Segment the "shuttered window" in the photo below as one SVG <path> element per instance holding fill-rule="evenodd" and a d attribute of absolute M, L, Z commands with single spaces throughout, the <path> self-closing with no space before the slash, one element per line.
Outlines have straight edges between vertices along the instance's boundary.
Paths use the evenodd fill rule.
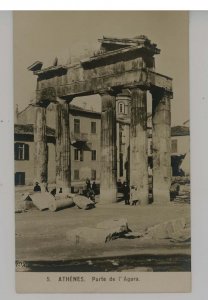
<path fill-rule="evenodd" d="M 74 133 L 80 133 L 80 119 L 74 119 Z"/>
<path fill-rule="evenodd" d="M 92 134 L 96 134 L 96 122 L 91 122 L 91 132 Z"/>
<path fill-rule="evenodd" d="M 24 143 L 16 143 L 15 142 L 14 147 L 15 160 L 29 160 L 29 145 Z"/>
<path fill-rule="evenodd" d="M 79 158 L 79 153 L 78 149 L 74 149 L 74 160 L 78 160 Z"/>
<path fill-rule="evenodd" d="M 92 160 L 96 160 L 96 150 L 92 150 L 91 153 L 91 158 Z"/>
<path fill-rule="evenodd" d="M 82 148 L 80 151 L 80 161 L 84 161 L 84 152 Z"/>
<path fill-rule="evenodd" d="M 25 172 L 16 172 L 15 175 L 15 185 L 25 185 Z"/>

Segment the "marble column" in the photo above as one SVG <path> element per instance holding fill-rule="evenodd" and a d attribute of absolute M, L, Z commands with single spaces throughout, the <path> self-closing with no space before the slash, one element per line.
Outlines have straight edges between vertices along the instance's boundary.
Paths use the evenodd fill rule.
<path fill-rule="evenodd" d="M 48 173 L 48 156 L 47 151 L 46 130 L 46 107 L 36 106 L 35 111 L 35 116 L 34 133 L 35 155 L 34 154 L 35 168 L 35 179 L 40 185 L 42 191 L 42 187 L 47 183 Z"/>
<path fill-rule="evenodd" d="M 70 192 L 71 184 L 71 167 L 70 144 L 70 134 L 69 111 L 69 103 L 63 100 L 58 100 L 58 103 L 56 105 L 56 186 L 58 193 L 61 188 L 63 193 Z"/>
<path fill-rule="evenodd" d="M 152 104 L 152 130 L 153 164 L 153 201 L 157 204 L 162 203 L 166 203 L 170 201 L 171 170 L 171 112 L 170 95 L 163 91 L 157 91 L 152 92 L 153 101 Z"/>
<path fill-rule="evenodd" d="M 116 100 L 115 96 L 108 93 L 108 92 L 104 92 L 100 94 L 102 103 L 101 122 L 101 156 L 100 175 L 101 173 L 100 180 L 100 203 L 109 203 L 116 202 L 117 198 L 117 188 L 116 184 L 117 180 L 117 160 L 116 137 Z"/>
<path fill-rule="evenodd" d="M 137 189 L 137 197 L 141 204 L 142 205 L 148 205 L 148 152 L 147 129 L 147 92 L 138 88 L 131 89 L 131 111 L 130 134 L 130 186 L 134 185 Z"/>

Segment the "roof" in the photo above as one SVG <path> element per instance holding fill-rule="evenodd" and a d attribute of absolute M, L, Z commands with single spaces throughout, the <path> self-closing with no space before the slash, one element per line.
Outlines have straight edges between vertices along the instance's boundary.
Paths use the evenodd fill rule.
<path fill-rule="evenodd" d="M 97 111 L 95 111 L 81 107 L 75 105 L 70 103 L 69 105 L 69 109 L 70 111 L 79 112 L 87 113 L 97 115 L 99 115 L 100 117 L 101 113 Z M 35 108 L 36 107 L 32 104 L 29 104 L 29 105 L 25 107 L 22 111 L 18 112 L 18 115 L 22 114 L 22 113 L 31 108 Z"/>
<path fill-rule="evenodd" d="M 58 71 L 65 71 L 69 68 L 65 65 L 56 65 L 58 66 L 54 65 L 56 66 L 50 66 L 46 68 L 42 69 L 38 69 L 35 71 L 33 71 L 36 76 L 37 75 L 43 74 L 46 73 L 51 73 L 53 75 Z M 31 68 L 27 70 L 31 70 L 32 72 L 32 68 L 30 67 Z"/>
<path fill-rule="evenodd" d="M 70 104 L 69 106 L 69 110 L 72 111 L 76 111 L 85 113 L 89 113 L 99 115 L 101 115 L 101 113 L 97 111 L 93 111 L 88 109 L 77 106 L 73 104 Z"/>
<path fill-rule="evenodd" d="M 127 47 L 140 46 L 144 47 L 149 50 L 151 50 L 152 54 L 159 54 L 160 52 L 160 50 L 158 49 L 156 44 L 152 43 L 151 42 L 145 35 L 141 35 L 131 38 L 127 38 L 109 37 L 103 36 L 103 38 L 98 40 L 101 44 L 101 49 L 106 51 L 110 51 L 118 49 L 126 48 Z"/>
<path fill-rule="evenodd" d="M 36 71 L 41 70 L 43 63 L 39 61 L 37 61 L 35 62 L 27 68 L 29 71 Z"/>
<path fill-rule="evenodd" d="M 15 124 L 14 127 L 14 134 L 24 134 L 33 135 L 34 133 L 34 128 L 33 124 Z M 55 136 L 55 130 L 47 126 L 46 127 L 46 135 L 49 136 Z"/>
<path fill-rule="evenodd" d="M 175 126 L 171 128 L 171 136 L 186 136 L 190 135 L 190 132 L 189 127 L 185 126 Z"/>

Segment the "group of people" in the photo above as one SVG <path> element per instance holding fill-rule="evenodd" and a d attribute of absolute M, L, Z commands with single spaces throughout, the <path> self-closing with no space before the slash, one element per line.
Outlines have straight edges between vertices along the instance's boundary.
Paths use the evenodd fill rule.
<path fill-rule="evenodd" d="M 135 205 L 139 204 L 138 194 L 137 191 L 137 187 L 134 185 L 131 186 L 131 188 L 126 180 L 122 185 L 120 181 L 120 183 L 119 187 L 120 187 L 123 193 L 124 198 L 125 202 L 125 205 Z M 92 184 L 91 184 L 90 180 L 87 178 L 85 183 L 85 187 L 83 191 L 84 195 L 88 198 L 92 200 L 95 200 L 96 190 L 96 184 L 94 180 Z M 34 192 L 41 192 L 41 188 L 38 182 L 36 182 L 34 188 Z M 46 189 L 48 192 L 48 189 L 46 185 Z"/>
<path fill-rule="evenodd" d="M 85 184 L 84 190 L 82 190 L 84 194 L 86 197 L 92 199 L 90 200 L 94 200 L 96 193 L 96 189 L 97 189 L 95 181 L 93 181 L 92 185 L 91 183 L 90 181 L 87 177 Z M 40 192 L 42 191 L 41 186 L 39 183 L 40 182 L 35 182 L 35 184 L 33 190 L 35 192 Z M 48 188 L 47 184 L 45 184 L 44 188 L 45 189 L 43 190 L 48 192 Z M 62 193 L 62 188 L 60 188 L 59 191 L 59 193 Z"/>
<path fill-rule="evenodd" d="M 91 185 L 90 179 L 87 178 L 85 183 L 84 193 L 86 197 L 92 200 L 95 200 L 96 190 L 96 184 L 94 180 L 92 184 Z"/>
<path fill-rule="evenodd" d="M 128 182 L 125 181 L 123 184 L 123 192 L 125 203 L 125 205 L 137 205 L 139 202 L 137 190 L 137 187 L 135 185 L 129 186 Z"/>

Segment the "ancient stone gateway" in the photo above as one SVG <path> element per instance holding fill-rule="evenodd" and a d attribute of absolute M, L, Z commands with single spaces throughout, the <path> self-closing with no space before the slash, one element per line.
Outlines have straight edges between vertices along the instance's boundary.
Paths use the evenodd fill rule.
<path fill-rule="evenodd" d="M 36 114 L 35 136 L 36 156 L 36 176 L 41 183 L 47 180 L 47 160 L 45 131 L 46 123 L 46 107 L 51 102 L 57 103 L 56 124 L 56 184 L 63 189 L 71 189 L 70 156 L 69 104 L 74 97 L 95 94 L 100 94 L 102 103 L 101 120 L 101 163 L 100 202 L 116 202 L 117 161 L 116 156 L 116 111 L 115 107 L 116 97 L 123 89 L 129 89 L 131 97 L 130 148 L 130 185 L 138 186 L 138 196 L 143 205 L 148 203 L 148 164 L 147 141 L 147 90 L 152 94 L 152 111 L 153 171 L 153 198 L 155 203 L 167 202 L 170 198 L 169 194 L 171 175 L 170 142 L 170 132 L 171 118 L 170 99 L 172 99 L 172 79 L 161 74 L 155 72 L 155 66 L 154 55 L 161 53 L 156 45 L 143 35 L 132 39 L 123 39 L 102 37 L 100 51 L 93 56 L 72 65 L 55 65 L 42 69 L 42 62 L 36 62 L 28 68 L 37 76 L 36 103 L 37 107 Z"/>

